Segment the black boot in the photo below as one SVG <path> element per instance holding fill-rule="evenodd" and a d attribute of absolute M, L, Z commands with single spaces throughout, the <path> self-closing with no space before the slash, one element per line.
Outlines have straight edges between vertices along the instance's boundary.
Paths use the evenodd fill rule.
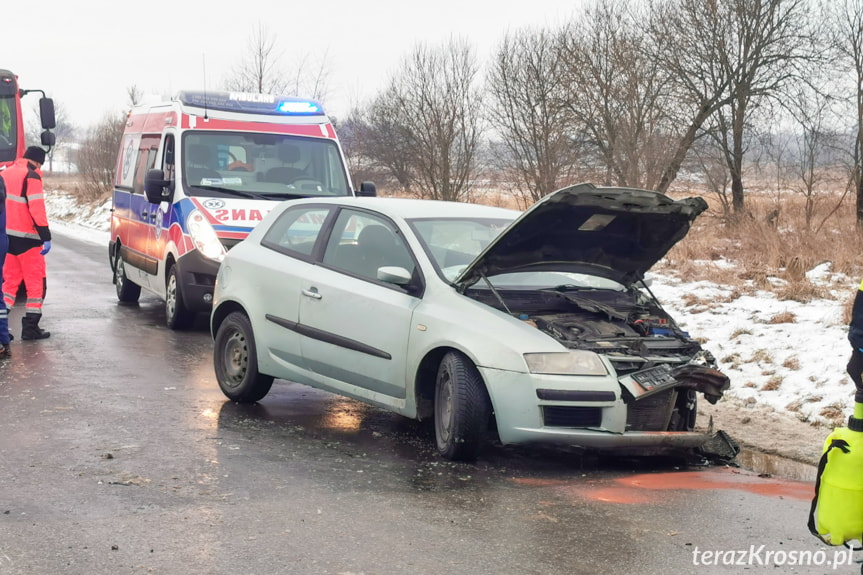
<path fill-rule="evenodd" d="M 22 317 L 22 340 L 35 340 L 48 338 L 50 336 L 50 332 L 41 329 L 38 325 L 41 318 L 41 314 L 27 313 Z"/>

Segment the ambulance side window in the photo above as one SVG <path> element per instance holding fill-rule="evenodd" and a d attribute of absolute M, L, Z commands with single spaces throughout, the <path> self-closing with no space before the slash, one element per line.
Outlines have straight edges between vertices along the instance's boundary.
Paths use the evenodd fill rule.
<path fill-rule="evenodd" d="M 143 194 L 144 181 L 147 171 L 155 166 L 160 136 L 145 136 L 142 137 L 137 156 L 136 167 L 133 189 L 133 193 L 138 194 Z"/>
<path fill-rule="evenodd" d="M 164 172 L 165 180 L 173 181 L 175 178 L 175 170 L 174 135 L 168 134 L 165 139 L 164 153 L 162 161 L 162 168 Z"/>

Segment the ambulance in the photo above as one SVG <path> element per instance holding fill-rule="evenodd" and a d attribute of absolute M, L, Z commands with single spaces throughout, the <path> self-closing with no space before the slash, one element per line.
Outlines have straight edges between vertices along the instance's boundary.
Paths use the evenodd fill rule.
<path fill-rule="evenodd" d="M 376 195 L 375 185 L 367 181 L 354 190 L 334 127 L 317 101 L 271 95 L 228 92 L 183 91 L 169 101 L 135 107 L 129 112 L 116 163 L 112 204 L 109 260 L 119 302 L 137 303 L 142 290 L 165 301 L 166 322 L 170 329 L 190 328 L 199 312 L 210 312 L 217 269 L 228 250 L 246 236 L 278 202 L 299 198 Z"/>

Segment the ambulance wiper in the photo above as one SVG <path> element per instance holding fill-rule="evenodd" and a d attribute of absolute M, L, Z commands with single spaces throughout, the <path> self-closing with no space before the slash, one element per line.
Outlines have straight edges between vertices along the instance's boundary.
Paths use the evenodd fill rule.
<path fill-rule="evenodd" d="M 258 199 L 270 199 L 267 195 L 248 191 L 211 185 L 194 185 L 195 188 L 218 192 L 239 197 Z"/>

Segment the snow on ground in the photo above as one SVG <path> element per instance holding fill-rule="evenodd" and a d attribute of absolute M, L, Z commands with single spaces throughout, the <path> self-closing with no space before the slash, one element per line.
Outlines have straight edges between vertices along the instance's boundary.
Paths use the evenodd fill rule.
<path fill-rule="evenodd" d="M 856 290 L 858 282 L 847 278 L 848 292 L 834 295 L 838 298 L 807 302 L 779 301 L 771 292 L 757 292 L 755 296 L 729 297 L 731 289 L 703 282 L 685 283 L 666 277 L 656 276 L 651 289 L 683 329 L 699 340 L 717 358 L 720 368 L 731 379 L 731 388 L 725 395 L 746 404 L 758 404 L 791 413 L 801 420 L 828 424 L 837 423 L 849 415 L 853 408 L 854 387 L 844 370 L 852 349 L 847 339 L 847 325 L 842 323 L 842 302 Z M 709 304 L 685 305 L 693 295 Z M 794 318 L 792 323 L 770 323 L 784 316 Z M 812 273 L 824 273 L 820 268 Z"/>
<path fill-rule="evenodd" d="M 813 283 L 847 286 L 846 291 L 834 290 L 831 294 L 834 298 L 808 302 L 780 301 L 769 291 L 734 298 L 731 288 L 706 282 L 684 283 L 668 275 L 654 274 L 651 289 L 682 328 L 699 341 L 717 358 L 720 369 L 730 377 L 732 387 L 725 395 L 730 401 L 754 408 L 792 415 L 799 420 L 831 427 L 847 418 L 853 408 L 854 386 L 844 371 L 850 352 L 846 326 L 842 321 L 842 304 L 857 288 L 859 279 L 831 275 L 828 262 L 809 271 L 808 276 Z M 109 235 L 110 201 L 98 206 L 79 206 L 73 198 L 57 190 L 49 190 L 46 195 L 52 229 L 107 247 Z M 772 323 L 783 317 L 794 319 L 785 323 Z"/>

